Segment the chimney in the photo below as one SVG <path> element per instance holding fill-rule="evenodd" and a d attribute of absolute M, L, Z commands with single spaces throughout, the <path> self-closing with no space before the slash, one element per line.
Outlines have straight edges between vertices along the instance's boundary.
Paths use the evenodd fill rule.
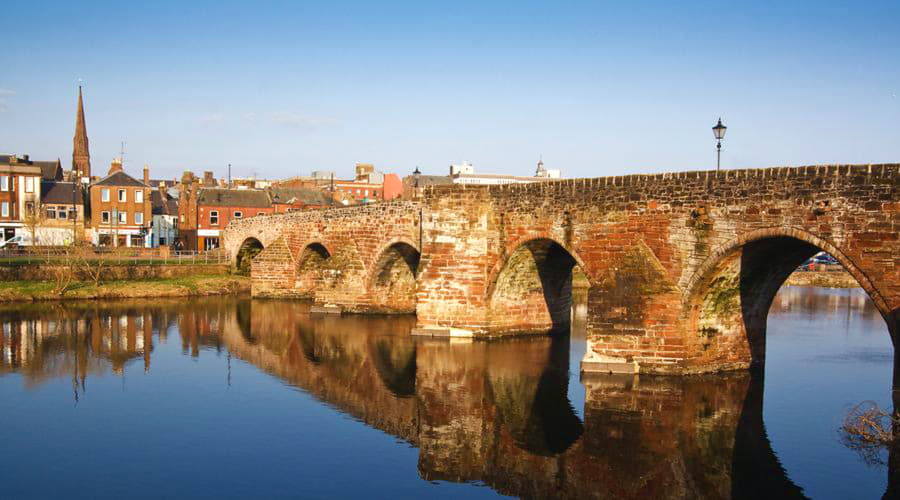
<path fill-rule="evenodd" d="M 203 180 L 202 185 L 205 187 L 216 187 L 216 182 L 212 171 L 205 171 L 203 175 Z"/>
<path fill-rule="evenodd" d="M 166 199 L 167 195 L 167 189 L 166 184 L 163 180 L 158 183 L 158 189 L 164 200 Z"/>
<path fill-rule="evenodd" d="M 144 184 L 150 186 L 150 170 L 149 165 L 145 164 L 144 163 L 143 170 L 143 180 Z"/>
<path fill-rule="evenodd" d="M 122 165 L 122 159 L 117 157 L 112 160 L 108 175 L 110 175 L 116 172 L 122 171 L 123 170 Z"/>

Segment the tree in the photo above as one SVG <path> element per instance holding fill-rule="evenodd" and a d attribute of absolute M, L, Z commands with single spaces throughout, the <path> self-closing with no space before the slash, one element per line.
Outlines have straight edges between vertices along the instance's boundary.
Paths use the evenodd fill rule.
<path fill-rule="evenodd" d="M 38 245 L 39 240 L 37 231 L 42 227 L 46 220 L 46 214 L 43 213 L 38 205 L 33 202 L 29 202 L 26 206 L 25 212 L 23 216 L 23 223 L 30 233 L 32 245 Z"/>

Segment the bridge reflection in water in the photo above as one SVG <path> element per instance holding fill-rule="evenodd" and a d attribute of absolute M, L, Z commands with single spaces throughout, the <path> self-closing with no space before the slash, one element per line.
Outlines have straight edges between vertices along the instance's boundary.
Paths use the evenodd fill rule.
<path fill-rule="evenodd" d="M 185 355 L 203 356 L 204 348 L 224 350 L 372 427 L 387 432 L 417 447 L 419 474 L 423 480 L 481 481 L 501 493 L 530 497 L 670 498 L 803 497 L 802 492 L 786 475 L 773 452 L 763 422 L 763 376 L 742 372 L 707 376 L 665 377 L 626 375 L 584 377 L 585 397 L 582 420 L 569 400 L 570 339 L 545 337 L 485 342 L 453 342 L 410 337 L 415 317 L 318 317 L 307 314 L 307 305 L 294 302 L 217 299 L 142 305 L 126 303 L 56 306 L 51 316 L 44 307 L 19 308 L 13 313 L 3 313 L 0 372 L 19 372 L 32 384 L 50 377 L 71 377 L 77 395 L 89 376 L 109 371 L 121 373 L 126 363 L 141 363 L 150 371 L 153 348 L 177 326 Z"/>

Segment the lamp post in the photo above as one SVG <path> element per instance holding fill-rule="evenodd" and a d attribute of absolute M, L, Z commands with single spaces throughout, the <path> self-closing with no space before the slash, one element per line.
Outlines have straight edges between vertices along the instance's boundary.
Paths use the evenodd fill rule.
<path fill-rule="evenodd" d="M 727 127 L 722 124 L 721 118 L 719 118 L 717 123 L 712 129 L 714 133 L 715 138 L 717 141 L 717 171 L 721 170 L 720 169 L 721 147 L 721 142 L 724 137 Z"/>

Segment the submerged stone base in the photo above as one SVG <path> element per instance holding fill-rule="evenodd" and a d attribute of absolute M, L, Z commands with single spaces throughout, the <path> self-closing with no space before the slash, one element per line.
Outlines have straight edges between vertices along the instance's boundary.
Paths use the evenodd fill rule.
<path fill-rule="evenodd" d="M 314 314 L 335 314 L 339 315 L 343 313 L 342 308 L 336 305 L 314 305 L 310 307 L 309 313 Z"/>
<path fill-rule="evenodd" d="M 588 374 L 592 373 L 603 374 L 634 374 L 639 372 L 639 364 L 634 361 L 628 361 L 624 358 L 620 358 L 609 356 L 604 356 L 588 350 L 581 364 L 581 372 Z"/>
<path fill-rule="evenodd" d="M 473 338 L 475 335 L 473 331 L 464 329 L 445 327 L 425 327 L 421 328 L 415 328 L 411 331 L 411 335 L 415 336 L 432 337 L 459 338 Z"/>

